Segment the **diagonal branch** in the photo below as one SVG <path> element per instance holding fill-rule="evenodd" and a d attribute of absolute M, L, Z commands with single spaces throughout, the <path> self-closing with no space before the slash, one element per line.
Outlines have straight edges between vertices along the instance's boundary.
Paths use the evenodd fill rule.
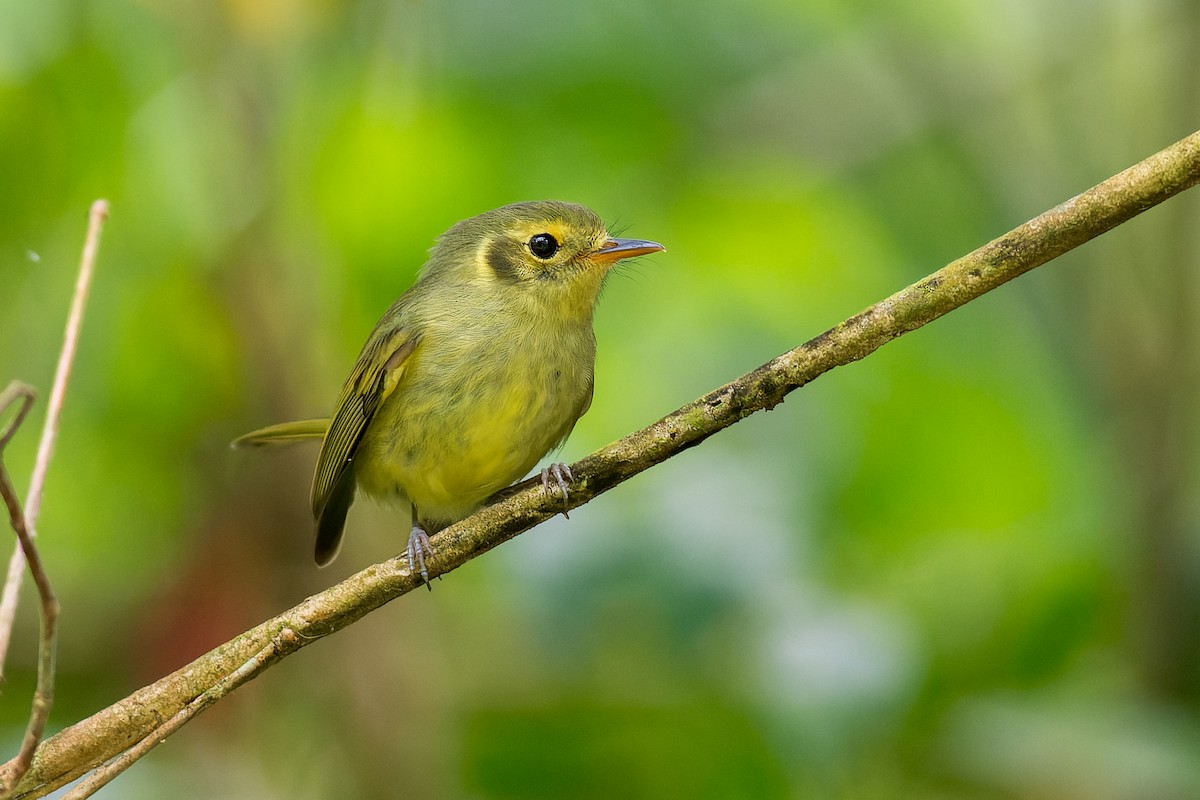
<path fill-rule="evenodd" d="M 299 647 L 299 641 L 294 632 L 285 628 L 269 640 L 265 646 L 230 674 L 225 676 L 186 705 L 170 719 L 163 721 L 153 736 L 149 736 L 142 739 L 119 756 L 93 772 L 64 795 L 63 800 L 83 800 L 92 795 L 194 717 L 241 685 L 254 678 L 273 663 L 291 651 Z"/>
<path fill-rule="evenodd" d="M 1200 181 L 1200 136 L 1200 131 L 1024 224 L 770 362 L 572 465 L 576 479 L 566 508 L 579 506 L 628 478 L 692 446 L 754 412 L 775 407 L 789 393 L 835 367 L 859 360 L 893 339 L 919 327 L 1095 237 Z M 366 569 L 213 650 L 187 666 L 65 730 L 43 744 L 22 788 L 28 798 L 42 795 L 148 739 L 162 734 L 160 726 L 199 696 L 219 685 L 288 630 L 294 634 L 295 649 L 342 629 L 369 612 L 419 586 L 400 559 L 392 559 Z M 562 498 L 530 479 L 503 493 L 497 502 L 440 533 L 436 538 L 437 554 L 429 563 L 431 574 L 443 574 L 563 510 Z"/>

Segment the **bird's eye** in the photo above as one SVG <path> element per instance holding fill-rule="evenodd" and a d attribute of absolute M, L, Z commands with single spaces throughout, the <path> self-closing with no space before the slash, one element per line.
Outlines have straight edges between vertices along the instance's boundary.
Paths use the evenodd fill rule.
<path fill-rule="evenodd" d="M 559 249 L 559 243 L 553 236 L 547 233 L 541 233 L 530 238 L 528 245 L 532 254 L 538 258 L 543 260 L 551 258 Z"/>

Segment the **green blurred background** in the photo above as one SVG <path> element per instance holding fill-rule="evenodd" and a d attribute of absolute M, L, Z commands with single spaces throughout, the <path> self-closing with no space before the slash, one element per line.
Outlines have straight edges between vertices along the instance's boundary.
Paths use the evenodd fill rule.
<path fill-rule="evenodd" d="M 397 552 L 407 529 L 405 511 L 356 505 L 341 559 L 322 572 L 311 565 L 307 491 L 315 451 L 233 453 L 232 437 L 268 422 L 325 414 L 373 321 L 411 281 L 434 237 L 456 220 L 511 201 L 552 197 L 588 203 L 622 232 L 665 242 L 670 251 L 622 269 L 608 284 L 599 312 L 596 401 L 561 455 L 571 461 L 717 386 L 1199 127 L 1200 6 L 1189 0 L 745 2 L 338 2 L 334 0 L 0 0 L 0 381 L 20 377 L 48 393 L 90 201 L 113 203 L 39 531 L 63 609 L 55 729 L 87 715 L 351 572 Z M 801 392 L 578 511 L 557 519 L 282 663 L 203 716 L 100 794 L 104 797 L 341 798 L 1184 798 L 1200 796 L 1200 409 L 1199 196 L 1184 196 Z M 14 752 L 29 704 L 37 622 L 27 593 L 0 708 L 3 744 Z M 24 488 L 44 403 L 6 455 Z"/>

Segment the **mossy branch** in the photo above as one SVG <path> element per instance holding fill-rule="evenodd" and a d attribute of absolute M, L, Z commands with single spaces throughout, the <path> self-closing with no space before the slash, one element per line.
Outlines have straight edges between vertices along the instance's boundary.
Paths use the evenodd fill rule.
<path fill-rule="evenodd" d="M 1200 181 L 1200 136 L 1200 131 L 1037 217 L 753 371 L 572 465 L 575 478 L 567 508 L 579 506 L 636 474 L 694 445 L 756 411 L 773 408 L 791 392 L 831 369 L 861 359 L 888 342 L 927 323 L 1103 233 Z M 366 569 L 204 655 L 188 665 L 45 741 L 21 787 L 26 798 L 42 795 L 152 738 L 164 737 L 163 722 L 174 720 L 194 702 L 226 691 L 307 644 L 342 629 L 374 609 L 420 586 L 400 559 L 391 559 Z M 536 481 L 526 481 L 498 496 L 497 502 L 440 533 L 435 540 L 437 555 L 430 561 L 430 574 L 443 574 L 564 510 L 560 495 L 545 491 Z"/>

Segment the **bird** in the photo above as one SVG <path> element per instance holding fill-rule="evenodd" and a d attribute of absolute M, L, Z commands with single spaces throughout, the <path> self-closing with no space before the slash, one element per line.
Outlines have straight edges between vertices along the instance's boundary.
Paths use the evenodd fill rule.
<path fill-rule="evenodd" d="M 247 433 L 233 442 L 234 446 L 278 444 L 318 439 L 322 441 L 309 496 L 315 524 L 314 558 L 319 567 L 329 564 L 339 552 L 348 511 L 358 494 L 411 505 L 411 527 L 404 552 L 409 570 L 430 585 L 426 560 L 435 553 L 429 536 L 475 511 L 494 493 L 526 475 L 548 453 L 562 445 L 592 403 L 596 344 L 592 320 L 599 296 L 612 267 L 619 261 L 666 250 L 655 241 L 613 237 L 595 211 L 576 203 L 548 200 L 514 203 L 460 221 L 438 237 L 415 282 L 385 312 L 368 337 L 341 390 L 331 418 L 281 423 Z M 540 473 L 545 491 L 559 490 L 565 503 L 572 475 L 566 464 L 552 464 Z"/>

